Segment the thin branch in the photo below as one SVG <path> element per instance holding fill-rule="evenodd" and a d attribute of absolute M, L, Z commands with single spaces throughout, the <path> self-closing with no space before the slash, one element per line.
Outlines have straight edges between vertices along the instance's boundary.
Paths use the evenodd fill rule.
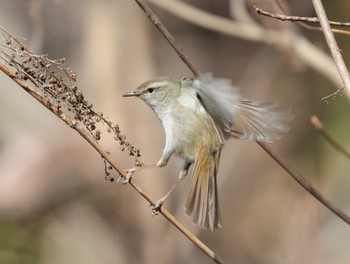
<path fill-rule="evenodd" d="M 8 36 L 12 38 L 7 41 L 9 46 L 13 40 L 20 46 L 20 49 L 10 49 L 14 52 L 8 57 L 1 57 L 9 65 L 18 71 L 16 73 L 4 64 L 0 62 L 0 70 L 15 82 L 44 106 L 69 126 L 77 132 L 101 155 L 104 160 L 118 172 L 120 176 L 126 179 L 127 175 L 121 166 L 115 161 L 111 157 L 108 152 L 98 143 L 100 132 L 97 131 L 91 127 L 95 125 L 91 119 L 85 120 L 80 119 L 87 115 L 91 118 L 90 114 L 107 125 L 109 131 L 117 129 L 117 125 L 113 125 L 99 114 L 93 111 L 90 105 L 84 108 L 87 103 L 83 98 L 83 96 L 76 86 L 68 87 L 62 80 L 62 76 L 59 76 L 50 70 L 50 66 L 45 64 L 49 60 L 44 56 L 37 56 L 29 52 L 29 50 L 8 32 L 0 28 Z M 223 263 L 221 259 L 209 248 L 187 229 L 168 211 L 163 206 L 159 210 L 162 215 L 174 226 L 199 248 L 209 256 L 215 263 Z M 128 183 L 143 197 L 152 205 L 154 206 L 156 202 L 132 177 Z M 138 156 L 138 151 L 134 147 L 127 145 L 125 138 L 118 130 L 115 134 L 119 141 L 123 142 L 122 147 L 126 147 L 132 156 Z M 43 88 L 47 82 L 53 83 L 53 90 L 44 90 L 44 93 L 51 95 L 49 96 L 41 94 Z M 57 92 L 64 89 L 65 96 L 70 98 L 57 97 Z M 65 113 L 66 108 L 71 108 L 77 108 L 66 111 L 72 111 L 76 115 L 73 117 Z M 30 57 L 32 63 L 37 65 L 32 68 L 26 66 Z M 49 80 L 42 73 L 48 70 L 50 78 Z M 74 97 L 73 94 L 66 94 L 73 91 L 81 97 Z M 39 66 L 33 61 L 37 58 L 40 61 Z M 69 79 L 70 81 L 75 80 L 76 76 L 72 75 Z M 8 55 L 5 51 L 0 49 L 1 54 Z M 31 81 L 33 86 L 29 85 L 26 80 Z M 54 75 L 58 79 L 51 80 Z M 20 63 L 24 58 L 26 62 Z M 30 56 L 26 58 L 23 54 Z M 74 104 L 70 103 L 73 99 Z M 108 172 L 105 177 L 108 178 Z M 55 60 L 50 62 L 56 63 Z M 32 73 L 31 76 L 28 72 Z M 81 112 L 81 115 L 77 114 Z"/>
<path fill-rule="evenodd" d="M 314 127 L 325 140 L 340 153 L 350 160 L 350 153 L 331 137 L 328 132 L 324 130 L 324 128 L 323 124 L 316 115 L 312 115 L 310 119 L 310 120 L 311 123 Z"/>
<path fill-rule="evenodd" d="M 267 145 L 260 142 L 256 142 L 283 168 L 283 169 L 308 192 L 313 196 L 321 203 L 341 219 L 348 224 L 350 224 L 350 217 L 343 211 L 335 206 L 331 201 L 327 199 L 314 187 L 296 170 L 285 161 L 279 156 L 270 149 Z"/>
<path fill-rule="evenodd" d="M 257 13 L 257 14 L 262 15 L 279 20 L 284 21 L 298 22 L 298 24 L 305 28 L 312 30 L 321 31 L 322 33 L 322 28 L 318 27 L 311 26 L 303 22 L 314 23 L 320 23 L 318 18 L 316 17 L 308 17 L 292 16 L 284 14 L 277 14 L 268 12 L 261 9 L 256 6 L 252 7 L 254 8 Z M 334 26 L 350 26 L 350 23 L 346 22 L 329 21 L 330 24 Z M 350 31 L 345 30 L 335 29 L 332 28 L 332 32 L 346 35 L 350 35 Z"/>
<path fill-rule="evenodd" d="M 282 158 L 271 150 L 266 144 L 259 142 L 256 143 L 265 150 L 284 170 L 308 192 L 313 196 L 321 203 L 340 218 L 345 222 L 350 225 L 350 217 L 341 210 L 339 209 L 328 200 L 309 183 L 304 177 L 291 166 L 285 162 Z M 153 14 L 151 15 L 156 18 L 157 25 L 162 24 L 159 19 L 151 10 L 143 0 L 134 0 L 139 3 L 148 8 L 146 9 Z M 184 62 L 192 71 L 194 75 L 198 74 L 199 70 L 191 64 L 191 68 L 188 64 L 188 59 L 184 60 L 183 58 L 188 58 L 188 56 L 184 56 L 183 53 L 181 57 Z M 161 27 L 157 27 L 165 38 L 170 34 L 168 30 L 164 31 L 160 28 L 166 28 L 163 26 Z M 173 36 L 171 35 L 172 41 L 175 41 Z M 180 50 L 176 52 L 182 52 L 180 48 Z M 153 24 L 155 23 L 150 19 Z"/>
<path fill-rule="evenodd" d="M 326 41 L 328 45 L 333 58 L 336 64 L 339 73 L 341 77 L 345 87 L 344 91 L 347 96 L 350 97 L 350 76 L 348 70 L 342 57 L 342 55 L 330 26 L 326 13 L 322 4 L 321 0 L 312 0 L 313 5 L 320 22 Z"/>
<path fill-rule="evenodd" d="M 256 6 L 254 6 L 255 11 L 260 15 L 262 15 L 273 18 L 283 21 L 285 21 L 298 22 L 296 21 L 303 22 L 315 23 L 319 24 L 320 22 L 318 18 L 316 17 L 307 17 L 295 16 L 280 14 L 276 14 L 265 11 L 261 9 Z M 350 23 L 348 22 L 329 21 L 329 24 L 335 26 L 344 26 L 349 27 L 350 25 Z"/>
<path fill-rule="evenodd" d="M 334 99 L 333 100 L 337 97 L 336 96 L 340 95 L 341 97 L 342 89 L 343 91 L 345 87 L 343 87 L 339 89 L 331 94 L 328 95 L 321 98 L 321 101 L 325 101 L 328 105 L 328 101 L 326 101 L 330 98 Z"/>

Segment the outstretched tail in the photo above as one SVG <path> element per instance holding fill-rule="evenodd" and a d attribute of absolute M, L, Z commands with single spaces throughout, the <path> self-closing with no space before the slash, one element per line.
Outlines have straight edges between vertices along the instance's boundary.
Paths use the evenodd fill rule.
<path fill-rule="evenodd" d="M 204 229 L 210 228 L 213 233 L 216 230 L 221 227 L 220 220 L 220 215 L 218 205 L 218 196 L 216 176 L 218 170 L 221 146 L 214 150 L 209 150 L 207 146 L 202 148 L 194 165 L 191 184 L 185 208 L 187 215 L 191 215 L 194 222 Z"/>

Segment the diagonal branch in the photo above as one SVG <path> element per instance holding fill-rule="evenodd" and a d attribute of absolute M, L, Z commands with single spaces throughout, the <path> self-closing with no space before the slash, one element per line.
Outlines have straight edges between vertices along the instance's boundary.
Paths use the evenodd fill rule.
<path fill-rule="evenodd" d="M 350 225 L 350 217 L 345 213 L 341 210 L 336 207 L 332 202 L 328 200 L 315 188 L 298 172 L 293 167 L 288 164 L 278 155 L 271 150 L 265 143 L 257 142 L 259 146 L 263 148 L 288 174 L 308 192 L 313 196 L 321 203 L 340 218 L 345 222 Z M 170 43 L 175 42 L 174 38 L 169 32 L 163 25 L 160 28 L 159 24 L 162 24 L 158 17 L 154 13 L 143 0 L 135 0 L 142 9 L 146 14 L 150 20 L 158 29 L 161 33 Z M 172 47 L 176 50 L 177 53 L 183 55 L 179 57 L 183 60 L 183 61 L 192 71 L 194 75 L 198 75 L 199 71 L 192 63 L 188 57 L 184 55 L 182 50 L 178 44 L 174 45 L 172 43 Z M 168 38 L 169 34 L 171 37 L 171 42 Z M 162 30 L 165 29 L 166 31 Z"/>
<path fill-rule="evenodd" d="M 332 202 L 327 199 L 309 182 L 295 169 L 291 166 L 277 154 L 272 151 L 267 145 L 260 142 L 256 142 L 283 168 L 283 169 L 308 192 L 313 196 L 321 203 L 336 215 L 344 221 L 349 224 L 350 224 L 350 217 L 343 211 L 335 206 Z"/>

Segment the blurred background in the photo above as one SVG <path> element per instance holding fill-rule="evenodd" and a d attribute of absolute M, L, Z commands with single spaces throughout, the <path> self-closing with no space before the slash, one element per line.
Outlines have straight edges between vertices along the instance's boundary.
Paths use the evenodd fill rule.
<path fill-rule="evenodd" d="M 21 89 L 4 74 L 0 74 L 0 263 L 85 263 L 211 263 L 210 259 L 192 244 L 161 216 L 151 217 L 151 210 L 143 199 L 129 187 L 105 181 L 103 161 L 97 153 L 77 134 Z M 284 106 L 291 106 L 295 115 L 291 130 L 283 139 L 270 145 L 274 150 L 309 180 L 318 190 L 339 207 L 350 215 L 350 162 L 321 138 L 310 123 L 310 116 L 315 113 L 324 124 L 326 130 L 344 147 L 350 151 L 350 140 L 348 135 L 350 111 L 348 98 L 340 95 L 321 101 L 322 98 L 335 92 L 341 85 L 322 33 L 304 29 L 295 24 L 259 17 L 254 13 L 253 4 L 269 12 L 283 13 L 274 0 L 234 0 L 230 1 L 188 0 L 181 2 L 231 22 L 232 34 L 222 32 L 223 28 L 207 19 L 203 19 L 169 2 L 153 0 L 150 5 L 198 68 L 203 72 L 212 72 L 215 76 L 229 78 L 238 86 L 245 97 L 256 100 L 275 101 Z M 0 25 L 16 36 L 25 38 L 28 48 L 39 54 L 48 54 L 51 59 L 66 57 L 66 65 L 78 73 L 78 85 L 95 109 L 116 122 L 132 144 L 141 149 L 142 161 L 147 164 L 158 162 L 164 143 L 164 135 L 161 125 L 149 108 L 142 101 L 120 96 L 153 76 L 170 76 L 176 79 L 193 75 L 146 17 L 133 0 L 75 0 L 0 0 Z M 350 263 L 350 227 L 324 207 L 297 184 L 256 143 L 230 140 L 223 150 L 218 179 L 220 204 L 223 228 L 215 233 L 201 230 L 185 216 L 183 207 L 189 185 L 189 175 L 164 206 L 227 263 Z M 138 182 L 155 198 L 163 196 L 178 176 L 182 162 L 174 156 L 166 168 L 145 170 L 135 175 Z M 323 1 L 330 20 L 348 21 L 349 0 Z M 103 145 L 124 168 L 133 167 L 133 159 L 119 149 L 118 144 L 103 130 Z M 289 1 L 282 2 L 291 15 L 316 16 L 310 1 Z M 345 60 L 350 58 L 349 37 L 338 35 L 337 39 Z M 207 24 L 215 29 L 210 30 L 188 19 Z"/>

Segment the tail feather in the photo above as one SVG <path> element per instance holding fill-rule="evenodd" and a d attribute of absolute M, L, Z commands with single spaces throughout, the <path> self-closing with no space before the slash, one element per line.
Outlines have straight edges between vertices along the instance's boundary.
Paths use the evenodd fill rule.
<path fill-rule="evenodd" d="M 191 184 L 185 208 L 187 215 L 192 215 L 192 220 L 196 223 L 203 229 L 210 228 L 213 233 L 216 230 L 221 227 L 220 220 L 220 216 L 218 204 L 218 194 L 216 178 L 218 168 L 221 149 L 214 151 L 208 151 L 208 148 L 202 148 L 202 149 L 198 156 L 202 158 L 196 160 L 194 166 Z"/>

